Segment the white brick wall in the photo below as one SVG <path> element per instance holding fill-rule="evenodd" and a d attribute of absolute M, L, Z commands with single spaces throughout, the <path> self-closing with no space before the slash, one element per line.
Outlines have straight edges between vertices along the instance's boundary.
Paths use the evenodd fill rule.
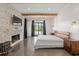
<path fill-rule="evenodd" d="M 21 34 L 21 37 L 19 38 L 23 39 L 23 28 L 24 26 L 23 25 L 19 27 L 18 28 L 20 29 L 15 29 L 13 25 L 12 24 L 12 19 L 13 15 L 15 15 L 21 18 L 22 20 L 23 21 L 23 17 L 21 15 L 14 7 L 9 4 L 5 3 L 7 4 L 0 4 L 0 43 L 7 41 L 11 41 L 11 37 L 13 34 L 17 34 L 17 33 Z M 19 31 L 18 32 L 18 30 L 19 30 Z M 23 22 L 22 22 L 22 23 L 23 23 Z"/>

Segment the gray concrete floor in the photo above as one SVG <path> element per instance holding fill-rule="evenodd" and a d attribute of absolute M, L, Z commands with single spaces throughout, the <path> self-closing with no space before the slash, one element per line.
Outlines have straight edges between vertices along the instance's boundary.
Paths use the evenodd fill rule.
<path fill-rule="evenodd" d="M 34 50 L 33 46 L 34 48 L 34 43 L 35 37 L 31 38 L 33 37 L 28 37 L 30 38 L 25 39 L 23 43 L 23 46 L 20 48 L 19 48 L 16 50 L 10 53 L 9 52 L 9 56 L 72 56 L 66 51 L 64 50 L 66 49 L 52 49 L 54 48 L 48 49 L 38 49 Z"/>

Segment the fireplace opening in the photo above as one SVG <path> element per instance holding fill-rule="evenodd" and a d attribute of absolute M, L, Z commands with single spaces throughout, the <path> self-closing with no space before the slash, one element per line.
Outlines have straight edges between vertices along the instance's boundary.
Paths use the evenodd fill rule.
<path fill-rule="evenodd" d="M 15 41 L 20 40 L 20 34 L 16 34 L 18 35 L 13 35 L 12 38 L 12 43 L 17 42 Z"/>

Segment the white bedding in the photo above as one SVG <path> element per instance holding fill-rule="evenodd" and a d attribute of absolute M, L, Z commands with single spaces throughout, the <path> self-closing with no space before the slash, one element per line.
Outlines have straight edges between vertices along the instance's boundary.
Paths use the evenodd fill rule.
<path fill-rule="evenodd" d="M 39 35 L 37 38 L 36 42 L 34 46 L 35 49 L 42 48 L 63 48 L 64 44 L 63 41 L 64 40 L 60 38 L 53 35 Z"/>

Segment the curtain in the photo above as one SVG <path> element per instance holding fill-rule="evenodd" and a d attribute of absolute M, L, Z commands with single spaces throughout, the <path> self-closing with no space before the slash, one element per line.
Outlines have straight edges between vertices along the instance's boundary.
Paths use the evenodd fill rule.
<path fill-rule="evenodd" d="M 43 35 L 46 35 L 46 28 L 45 19 L 43 22 Z"/>
<path fill-rule="evenodd" d="M 31 32 L 31 36 L 34 36 L 34 20 L 32 20 L 32 27 Z"/>
<path fill-rule="evenodd" d="M 27 38 L 27 19 L 25 17 L 24 24 L 24 38 Z"/>

